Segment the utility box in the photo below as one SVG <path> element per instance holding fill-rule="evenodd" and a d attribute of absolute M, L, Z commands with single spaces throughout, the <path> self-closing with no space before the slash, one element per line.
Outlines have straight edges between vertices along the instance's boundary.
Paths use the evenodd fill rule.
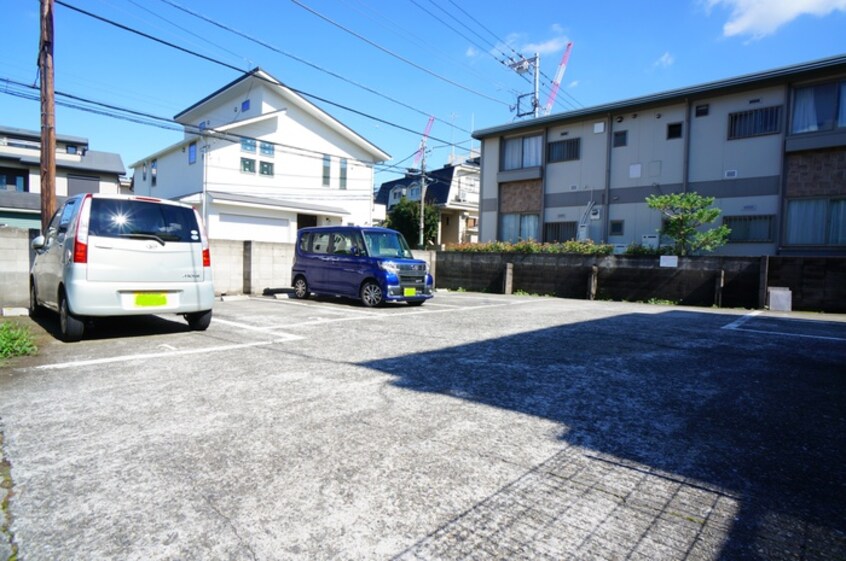
<path fill-rule="evenodd" d="M 784 311 L 788 312 L 792 311 L 792 292 L 789 288 L 783 287 L 768 287 L 768 309 L 772 311 Z"/>

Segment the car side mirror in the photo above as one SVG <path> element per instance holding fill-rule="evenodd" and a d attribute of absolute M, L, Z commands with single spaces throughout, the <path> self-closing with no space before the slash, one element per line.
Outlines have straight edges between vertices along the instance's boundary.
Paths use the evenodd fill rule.
<path fill-rule="evenodd" d="M 35 250 L 39 250 L 43 248 L 45 244 L 45 237 L 42 235 L 37 235 L 31 242 L 31 247 Z"/>

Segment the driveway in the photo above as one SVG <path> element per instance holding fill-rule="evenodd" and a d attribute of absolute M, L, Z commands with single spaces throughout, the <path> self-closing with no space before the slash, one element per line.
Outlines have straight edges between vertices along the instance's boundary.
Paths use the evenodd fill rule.
<path fill-rule="evenodd" d="M 347 301 L 256 298 L 218 302 L 210 330 L 195 334 L 179 319 L 153 317 L 103 322 L 80 343 L 66 345 L 50 337 L 38 357 L 18 360 L 0 370 L 0 426 L 3 454 L 11 466 L 10 527 L 0 541 L 12 539 L 21 560 L 86 559 L 111 560 L 439 559 L 846 560 L 846 317 L 672 307 L 452 292 L 441 294 L 421 308 L 393 306 L 372 310 Z M 55 329 L 49 319 L 33 329 Z"/>

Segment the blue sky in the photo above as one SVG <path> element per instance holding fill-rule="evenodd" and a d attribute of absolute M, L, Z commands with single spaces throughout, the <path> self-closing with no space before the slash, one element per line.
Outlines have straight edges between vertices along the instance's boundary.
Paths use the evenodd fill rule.
<path fill-rule="evenodd" d="M 389 163 L 409 167 L 430 114 L 437 119 L 431 131 L 427 167 L 442 166 L 453 149 L 459 155 L 469 149 L 469 131 L 512 122 L 516 96 L 531 92 L 531 84 L 504 65 L 507 56 L 540 54 L 544 85 L 554 77 L 567 41 L 575 44 L 553 112 L 561 112 L 838 55 L 846 54 L 846 0 L 680 0 L 567 2 L 563 0 L 529 0 L 514 3 L 501 0 L 285 0 L 245 3 L 204 0 L 61 0 L 66 3 L 181 46 L 245 71 L 258 65 L 293 88 L 374 117 L 382 122 L 318 101 L 312 101 L 393 156 Z M 168 119 L 238 76 L 236 70 L 208 62 L 109 25 L 59 4 L 55 6 L 55 81 L 56 91 Z M 7 81 L 36 84 L 39 23 L 39 0 L 4 0 L 4 48 L 0 60 L 0 125 L 39 130 L 39 102 L 7 94 L 28 91 Z M 179 140 L 182 133 L 60 106 L 56 110 L 57 132 L 88 138 L 92 149 L 119 153 L 127 165 Z M 397 177 L 389 170 L 376 174 L 377 184 Z M 224 25 L 257 41 L 250 40 L 219 27 Z M 547 101 L 547 86 L 541 88 L 541 105 Z"/>

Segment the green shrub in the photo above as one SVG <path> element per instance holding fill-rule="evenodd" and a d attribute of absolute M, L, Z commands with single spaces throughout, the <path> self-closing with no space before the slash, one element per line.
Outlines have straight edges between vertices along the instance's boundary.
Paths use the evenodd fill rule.
<path fill-rule="evenodd" d="M 566 242 L 542 243 L 532 240 L 527 240 L 513 243 L 497 241 L 480 243 L 467 243 L 452 245 L 446 249 L 453 251 L 467 253 L 488 253 L 555 254 L 604 255 L 610 255 L 613 250 L 613 246 L 609 244 L 597 244 L 590 240 L 584 241 L 571 240 Z"/>
<path fill-rule="evenodd" d="M 34 354 L 38 351 L 31 334 L 27 328 L 10 322 L 0 323 L 0 358 L 7 358 Z"/>

